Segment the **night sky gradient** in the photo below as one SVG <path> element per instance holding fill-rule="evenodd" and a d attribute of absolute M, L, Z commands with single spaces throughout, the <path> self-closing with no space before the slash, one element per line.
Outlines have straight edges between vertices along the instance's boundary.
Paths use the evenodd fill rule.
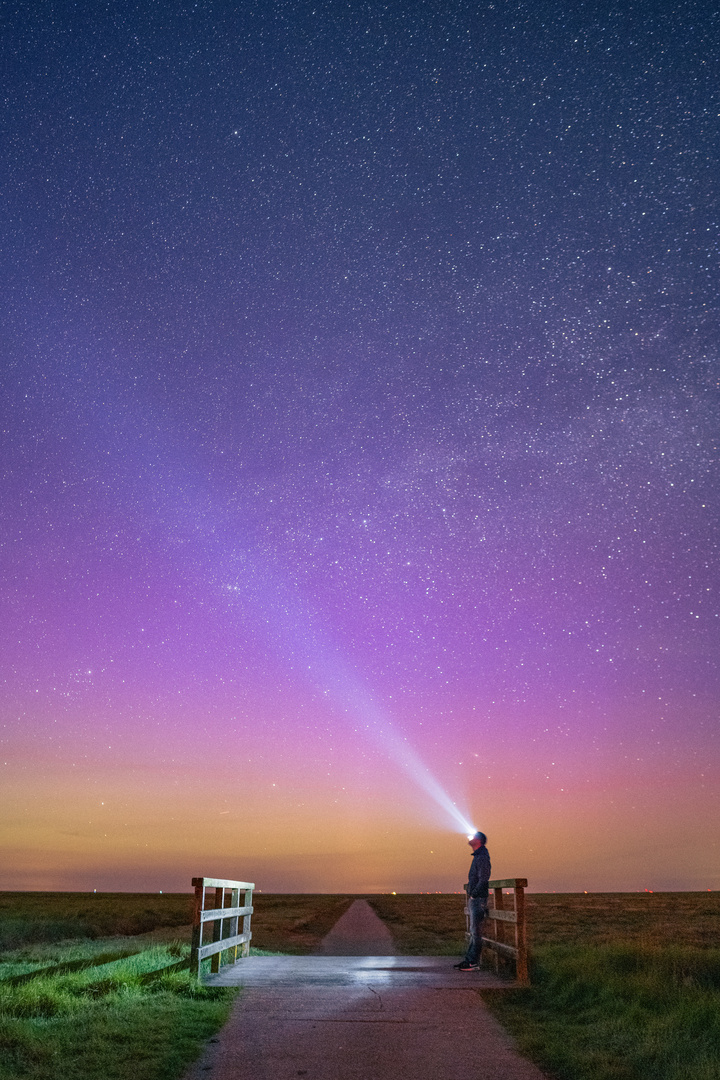
<path fill-rule="evenodd" d="M 242 877 L 269 891 L 425 891 L 461 889 L 470 855 L 452 806 L 487 833 L 496 876 L 527 876 L 536 891 L 720 888 L 720 609 L 718 590 L 720 384 L 719 219 L 720 13 L 710 2 L 343 2 L 339 0 L 3 4 L 2 199 L 0 214 L 2 501 L 0 608 L 0 889 L 187 889 L 194 874 Z"/>

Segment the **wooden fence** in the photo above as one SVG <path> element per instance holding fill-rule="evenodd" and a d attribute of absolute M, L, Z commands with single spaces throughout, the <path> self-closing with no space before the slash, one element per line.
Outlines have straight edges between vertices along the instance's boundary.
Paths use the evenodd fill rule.
<path fill-rule="evenodd" d="M 522 985 L 529 985 L 524 890 L 527 886 L 527 879 L 516 878 L 489 881 L 491 903 L 488 908 L 487 919 L 492 921 L 492 937 L 482 937 L 483 947 L 494 950 L 496 970 L 501 956 L 514 961 L 517 981 Z M 506 889 L 513 889 L 513 897 L 503 894 Z M 513 937 L 514 943 L 510 943 L 506 940 L 508 935 Z"/>
<path fill-rule="evenodd" d="M 236 961 L 239 946 L 243 957 L 248 955 L 251 937 L 252 894 L 255 887 L 252 883 L 210 878 L 193 878 L 192 883 L 195 889 L 195 895 L 190 970 L 199 974 L 202 960 L 211 957 L 211 972 L 219 972 L 222 952 L 230 951 L 230 964 Z M 212 941 L 203 945 L 204 926 L 212 922 Z M 240 892 L 244 892 L 244 905 L 239 904 Z M 206 906 L 211 895 L 213 902 L 211 907 Z M 238 934 L 240 918 L 242 921 L 242 932 Z"/>

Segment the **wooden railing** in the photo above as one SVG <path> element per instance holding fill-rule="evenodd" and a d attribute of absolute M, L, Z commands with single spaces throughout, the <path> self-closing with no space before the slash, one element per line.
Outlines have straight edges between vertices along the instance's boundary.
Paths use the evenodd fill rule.
<path fill-rule="evenodd" d="M 210 878 L 193 878 L 192 883 L 195 889 L 195 897 L 190 965 L 190 971 L 199 974 L 202 960 L 211 957 L 211 972 L 219 972 L 222 952 L 230 951 L 229 963 L 235 963 L 239 945 L 242 956 L 248 956 L 251 937 L 252 893 L 255 887 L 252 883 Z M 208 923 L 213 923 L 212 941 L 207 944 L 203 943 L 204 926 Z M 206 907 L 209 893 L 213 894 L 213 907 Z M 239 905 L 240 892 L 244 892 L 244 905 Z M 242 919 L 242 932 L 238 933 L 240 919 Z"/>
<path fill-rule="evenodd" d="M 495 952 L 495 965 L 497 970 L 499 957 L 504 957 L 514 961 L 517 981 L 522 985 L 529 985 L 524 890 L 527 886 L 527 879 L 516 878 L 514 879 L 490 880 L 489 886 L 493 903 L 488 907 L 487 920 L 492 920 L 492 937 L 482 937 L 482 944 Z M 512 889 L 515 897 L 510 907 L 511 897 L 504 894 L 503 889 Z M 514 944 L 507 943 L 508 930 L 514 939 Z"/>

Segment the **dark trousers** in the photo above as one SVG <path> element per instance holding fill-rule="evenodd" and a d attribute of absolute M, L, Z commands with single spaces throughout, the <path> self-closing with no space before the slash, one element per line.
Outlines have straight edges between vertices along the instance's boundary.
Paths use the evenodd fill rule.
<path fill-rule="evenodd" d="M 487 898 L 468 898 L 470 942 L 465 957 L 467 963 L 478 964 L 482 947 L 482 931 L 487 909 Z"/>

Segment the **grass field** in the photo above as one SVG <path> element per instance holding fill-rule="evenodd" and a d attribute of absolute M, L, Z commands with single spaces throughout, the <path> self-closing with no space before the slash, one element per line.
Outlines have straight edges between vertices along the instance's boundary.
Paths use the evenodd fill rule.
<path fill-rule="evenodd" d="M 697 893 L 651 894 L 534 895 L 529 897 L 528 926 L 531 945 L 531 988 L 482 994 L 487 1005 L 516 1038 L 520 1049 L 553 1077 L 570 1080 L 720 1080 L 720 894 Z"/>
<path fill-rule="evenodd" d="M 656 946 L 675 944 L 705 948 L 712 942 L 720 942 L 720 893 L 617 893 L 613 894 L 526 894 L 528 940 L 532 951 L 546 945 L 592 945 L 615 944 L 622 942 Z M 432 955 L 441 955 L 464 949 L 464 897 L 457 895 L 402 895 L 367 896 L 368 901 L 380 917 L 385 920 L 402 952 Z"/>
<path fill-rule="evenodd" d="M 720 1080 L 720 894 L 529 894 L 527 898 L 532 987 L 483 994 L 486 1003 L 515 1036 L 521 1049 L 557 1080 Z M 191 894 L 76 894 L 0 893 L 0 996 L 0 1080 L 176 1080 L 228 1014 L 233 992 L 203 988 L 183 970 L 154 978 L 150 973 L 188 953 Z M 459 955 L 464 947 L 463 897 L 433 894 L 366 897 L 390 928 L 401 953 Z M 263 951 L 311 953 L 355 897 L 340 895 L 256 895 L 252 945 Z M 81 971 L 47 974 L 13 987 L 10 978 L 66 962 L 95 959 L 124 952 L 139 954 Z"/>
<path fill-rule="evenodd" d="M 674 944 L 704 948 L 720 939 L 720 893 L 597 893 L 593 894 L 530 894 L 527 898 L 527 914 L 530 945 L 536 948 L 547 944 L 596 945 L 630 942 L 653 947 Z"/>
<path fill-rule="evenodd" d="M 353 901 L 354 896 L 325 894 L 263 894 L 255 894 L 253 902 L 255 909 L 252 919 L 253 946 L 261 950 L 299 954 L 307 954 L 312 952 Z"/>
<path fill-rule="evenodd" d="M 28 943 L 55 942 L 68 939 L 99 938 L 115 935 L 136 935 L 161 927 L 179 927 L 191 923 L 193 898 L 190 894 L 77 893 L 0 892 L 0 952 Z"/>
<path fill-rule="evenodd" d="M 532 986 L 528 989 L 483 993 L 485 1002 L 516 1039 L 520 1049 L 550 1075 L 567 1080 L 716 1080 L 720 1077 L 720 949 L 701 949 L 681 945 L 660 947 L 638 944 L 579 946 L 545 945 L 538 947 L 531 965 Z"/>
<path fill-rule="evenodd" d="M 189 940 L 194 898 L 192 894 L 74 893 L 0 893 L 0 952 L 26 945 L 85 939 L 99 939 L 117 935 L 152 934 L 154 941 L 158 938 Z M 353 896 L 324 894 L 278 895 L 255 893 L 254 898 L 253 933 L 255 946 L 264 950 L 297 953 L 311 953 L 353 900 Z"/>
<path fill-rule="evenodd" d="M 162 972 L 163 968 L 178 963 L 190 950 L 185 943 L 148 946 L 144 938 L 117 938 L 66 945 L 29 945 L 2 954 L 0 966 L 0 1080 L 170 1080 L 180 1076 L 205 1043 L 225 1021 L 234 995 L 232 991 L 204 988 L 186 970 Z M 75 971 L 49 971 L 18 984 L 18 976 L 63 963 L 91 962 L 123 948 L 136 955 Z"/>
<path fill-rule="evenodd" d="M 663 942 L 706 947 L 709 941 L 720 941 L 720 893 L 527 894 L 528 935 L 531 949 L 547 944 L 615 944 L 622 941 L 656 945 Z M 189 937 L 188 926 L 192 917 L 193 894 L 73 893 L 0 893 L 0 951 L 27 943 L 141 934 L 168 927 L 172 938 Z M 296 953 L 311 952 L 355 897 L 350 895 L 254 893 L 253 945 L 266 950 Z M 366 897 L 381 918 L 387 922 L 402 952 L 447 955 L 464 947 L 463 897 L 455 894 L 386 894 Z"/>

